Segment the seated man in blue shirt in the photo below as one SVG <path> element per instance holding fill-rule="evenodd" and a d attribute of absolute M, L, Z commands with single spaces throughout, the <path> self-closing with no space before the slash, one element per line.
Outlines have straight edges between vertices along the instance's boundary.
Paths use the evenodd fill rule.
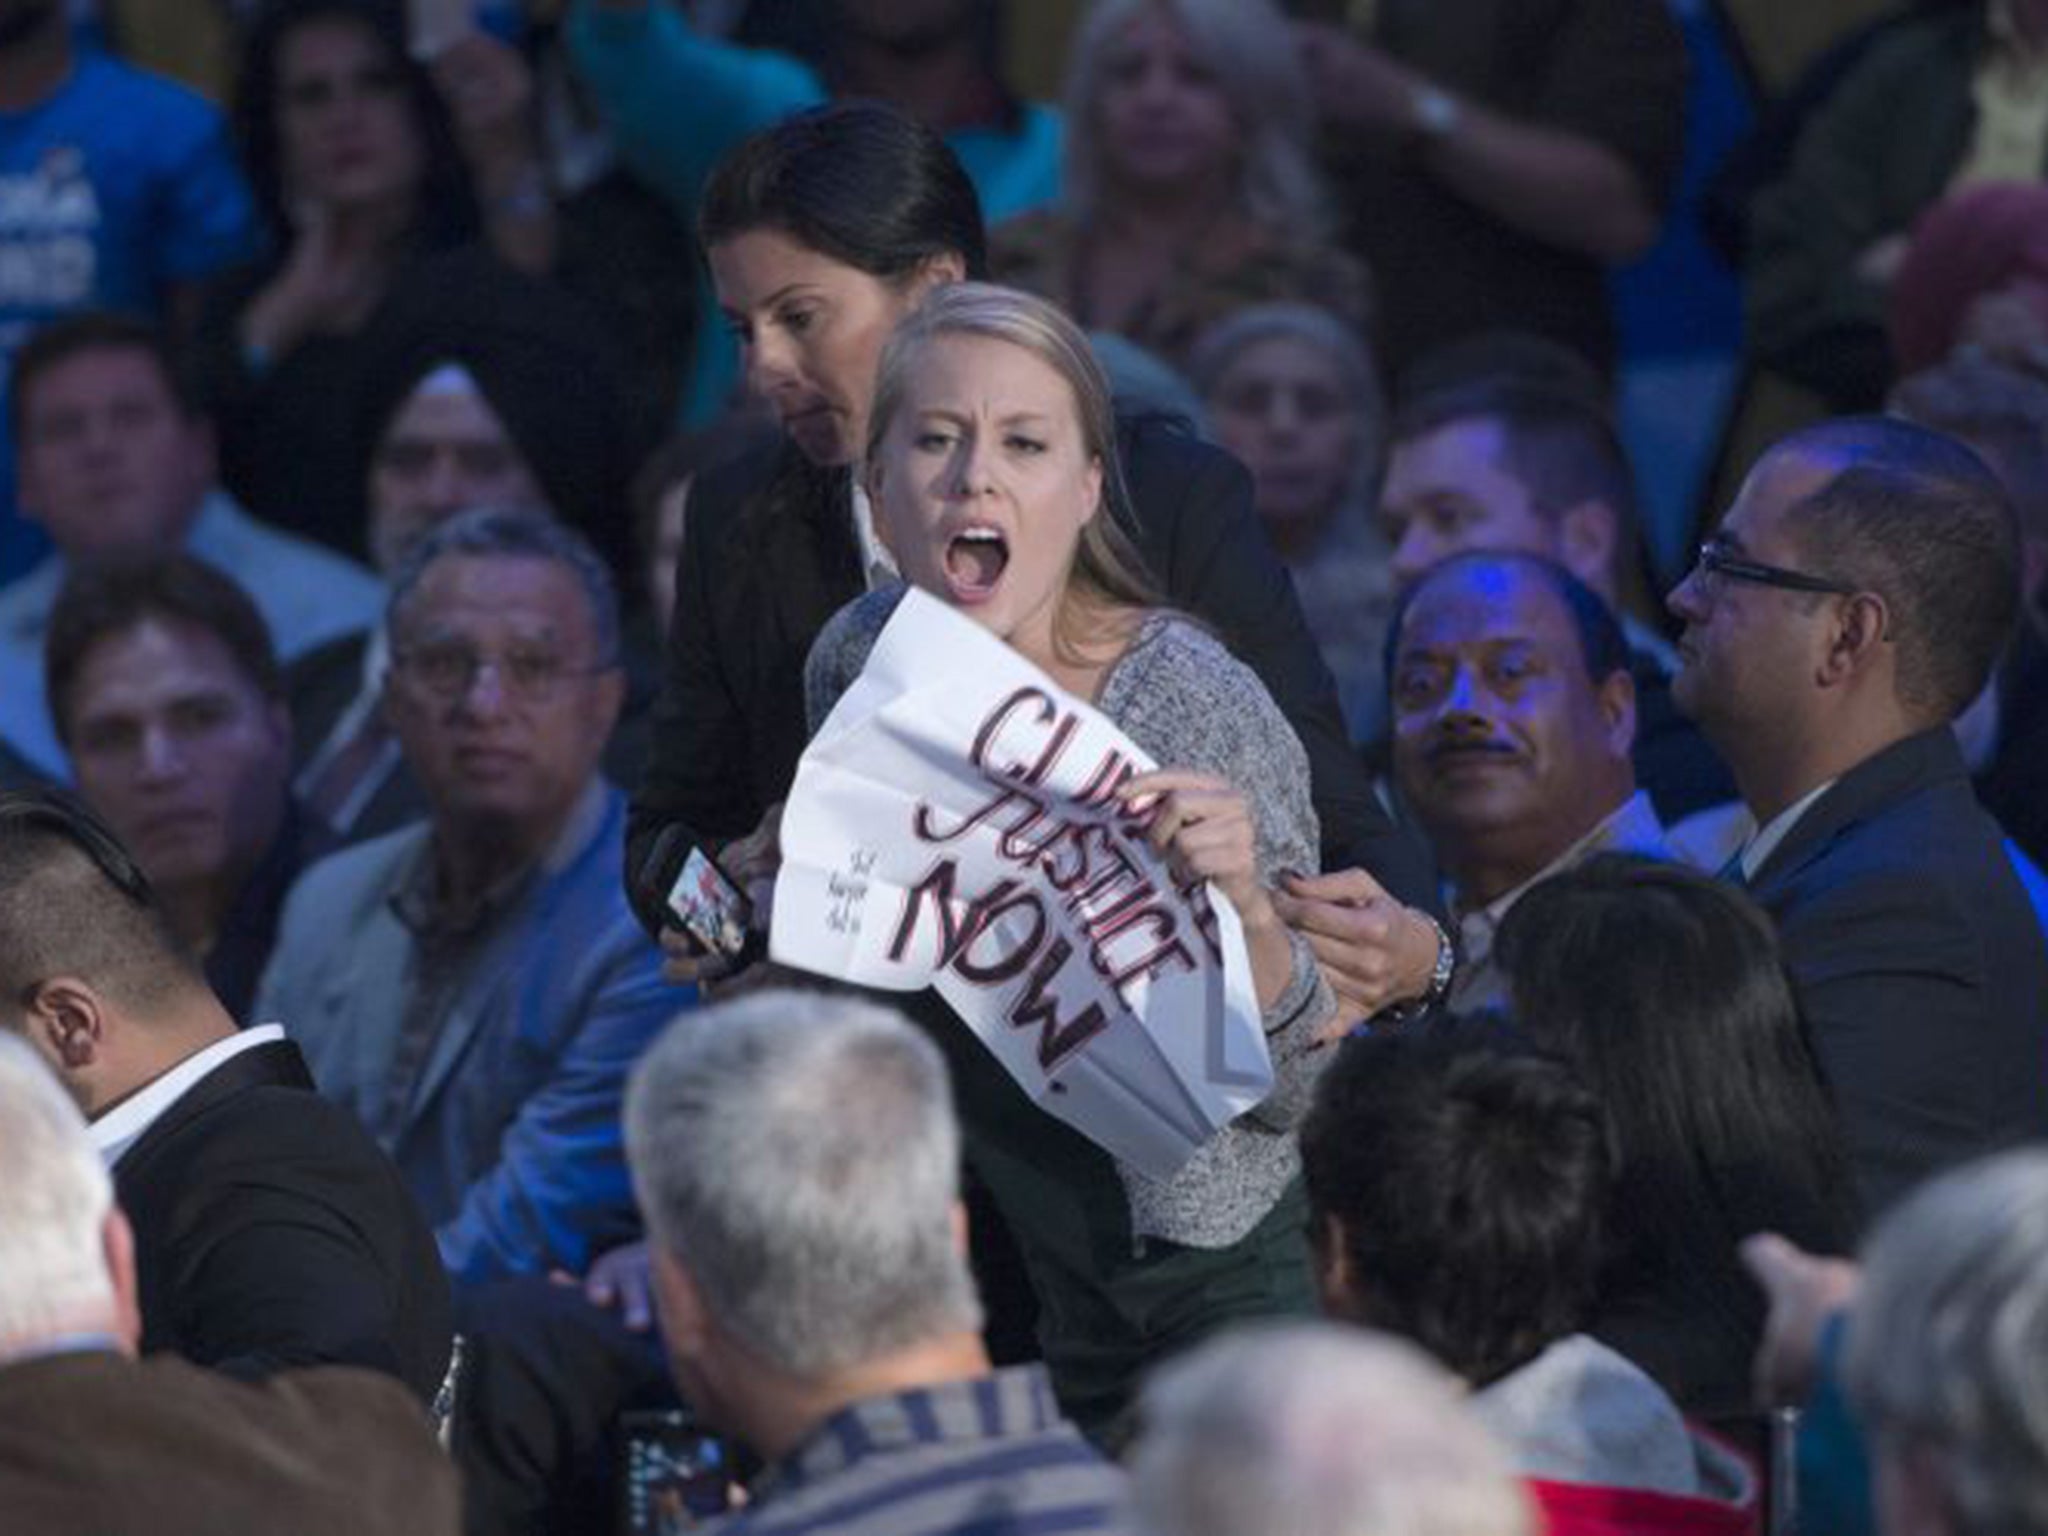
<path fill-rule="evenodd" d="M 729 1533 L 831 1531 L 841 1536 L 924 1536 L 987 1529 L 1121 1531 L 1124 1481 L 1060 1415 L 1040 1367 L 992 1370 L 980 1336 L 981 1314 L 967 1262 L 958 1129 L 939 1051 L 901 1017 L 867 1002 L 825 994 L 765 991 L 677 1021 L 636 1068 L 625 1114 L 629 1154 L 651 1241 L 655 1298 L 672 1367 L 684 1396 L 710 1424 L 745 1441 L 770 1464 L 746 1508 L 709 1528 Z"/>
<path fill-rule="evenodd" d="M 39 771 L 61 779 L 67 768 L 44 698 L 43 651 L 51 610 L 71 566 L 183 549 L 226 572 L 254 596 L 282 660 L 371 622 L 381 606 L 382 587 L 359 565 L 252 519 L 216 486 L 213 430 L 181 390 L 176 366 L 162 339 L 142 322 L 95 311 L 56 322 L 34 336 L 15 358 L 9 414 L 23 511 L 47 530 L 56 551 L 20 579 L 0 588 L 0 735 Z"/>
<path fill-rule="evenodd" d="M 586 1266 L 596 1253 L 637 1234 L 617 1119 L 627 1070 L 685 998 L 661 980 L 659 954 L 630 912 L 619 878 L 626 805 L 597 769 L 623 694 L 616 601 L 607 569 L 580 537 L 540 512 L 479 509 L 439 525 L 395 572 L 386 626 L 392 661 L 384 708 L 429 808 L 428 818 L 315 864 L 291 891 L 255 1016 L 282 1022 L 305 1051 L 323 1091 L 353 1108 L 404 1171 L 458 1284 Z"/>
<path fill-rule="evenodd" d="M 0 400 L 9 366 L 34 328 L 95 306 L 187 326 L 196 317 L 204 284 L 251 254 L 258 236 L 252 203 L 218 108 L 191 89 L 79 42 L 66 0 L 9 0 L 0 7 Z M 0 439 L 0 582 L 13 581 L 47 552 L 48 541 L 19 517 L 14 500 L 12 446 Z"/>

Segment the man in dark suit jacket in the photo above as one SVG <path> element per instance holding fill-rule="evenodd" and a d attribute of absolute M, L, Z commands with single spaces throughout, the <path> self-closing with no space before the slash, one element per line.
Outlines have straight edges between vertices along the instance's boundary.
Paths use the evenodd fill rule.
<path fill-rule="evenodd" d="M 275 1025 L 239 1032 L 191 961 L 174 943 L 142 873 L 111 835 L 82 810 L 52 794 L 0 794 L 0 989 L 12 1011 L 0 1023 L 25 1035 L 53 1065 L 91 1120 L 90 1132 L 133 1220 L 143 1349 L 176 1351 L 194 1362 L 249 1378 L 323 1361 L 368 1366 L 396 1377 L 429 1402 L 446 1374 L 452 1345 L 447 1284 L 431 1235 L 396 1170 L 349 1114 L 316 1094 L 304 1061 Z"/>
<path fill-rule="evenodd" d="M 1954 440 L 1901 421 L 1852 417 L 1785 439 L 1762 458 L 1670 605 L 1685 623 L 1674 693 L 1727 758 L 1759 829 L 1739 852 L 1739 875 L 1774 916 L 1867 1205 L 1874 1213 L 1932 1172 L 2007 1143 L 2048 1135 L 2048 947 L 1994 823 L 1977 802 L 1949 722 L 1979 691 L 2008 638 L 2018 605 L 2018 539 L 2009 500 L 1981 461 Z"/>
<path fill-rule="evenodd" d="M 415 1402 L 386 1377 L 340 1366 L 293 1372 L 254 1385 L 235 1381 L 172 1356 L 136 1360 L 135 1273 L 131 1234 L 80 1115 L 36 1054 L 16 1037 L 0 1038 L 0 1251 L 8 1256 L 0 1281 L 0 1513 L 8 1531 L 91 1531 L 96 1536 L 172 1536 L 215 1531 L 288 1530 L 303 1536 L 451 1536 L 457 1528 L 457 1481 Z"/>

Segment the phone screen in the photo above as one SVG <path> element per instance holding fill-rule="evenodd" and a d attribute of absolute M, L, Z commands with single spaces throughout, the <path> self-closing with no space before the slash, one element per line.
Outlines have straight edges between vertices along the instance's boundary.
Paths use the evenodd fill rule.
<path fill-rule="evenodd" d="M 737 957 L 747 944 L 749 907 L 746 896 L 702 850 L 693 846 L 688 852 L 665 901 L 680 927 L 705 949 L 729 957 Z"/>
<path fill-rule="evenodd" d="M 625 1438 L 618 1529 L 622 1536 L 670 1536 L 694 1530 L 727 1510 L 730 1503 L 730 1467 L 723 1441 L 693 1424 L 686 1412 L 629 1412 L 620 1419 Z"/>

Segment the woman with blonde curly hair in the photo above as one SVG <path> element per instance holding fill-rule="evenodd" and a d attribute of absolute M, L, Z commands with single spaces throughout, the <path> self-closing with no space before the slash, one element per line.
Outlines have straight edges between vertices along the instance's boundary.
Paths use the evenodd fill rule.
<path fill-rule="evenodd" d="M 1065 200 L 1057 208 L 1031 213 L 997 228 L 992 237 L 991 266 L 996 279 L 1053 298 L 1087 327 L 1120 333 L 1179 365 L 1203 330 L 1248 304 L 1313 299 L 1363 328 L 1370 308 L 1368 275 L 1356 261 L 1327 242 L 1328 204 L 1312 162 L 1313 104 L 1285 19 L 1270 0 L 1101 0 L 1088 12 L 1071 51 L 1065 102 L 1068 126 Z"/>

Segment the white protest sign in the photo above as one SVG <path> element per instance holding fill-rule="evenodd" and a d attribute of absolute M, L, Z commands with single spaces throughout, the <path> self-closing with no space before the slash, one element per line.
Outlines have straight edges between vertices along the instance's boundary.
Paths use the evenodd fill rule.
<path fill-rule="evenodd" d="M 1115 791 L 1154 763 L 1103 714 L 1068 694 L 993 635 L 937 600 L 910 590 L 879 638 L 865 668 L 810 743 L 784 810 L 769 951 L 777 962 L 871 987 L 906 991 L 934 987 L 1036 1102 L 1124 1161 L 1156 1177 L 1170 1176 L 1212 1133 L 1265 1097 L 1273 1077 L 1239 920 L 1226 899 L 1202 881 L 1180 889 Z"/>

